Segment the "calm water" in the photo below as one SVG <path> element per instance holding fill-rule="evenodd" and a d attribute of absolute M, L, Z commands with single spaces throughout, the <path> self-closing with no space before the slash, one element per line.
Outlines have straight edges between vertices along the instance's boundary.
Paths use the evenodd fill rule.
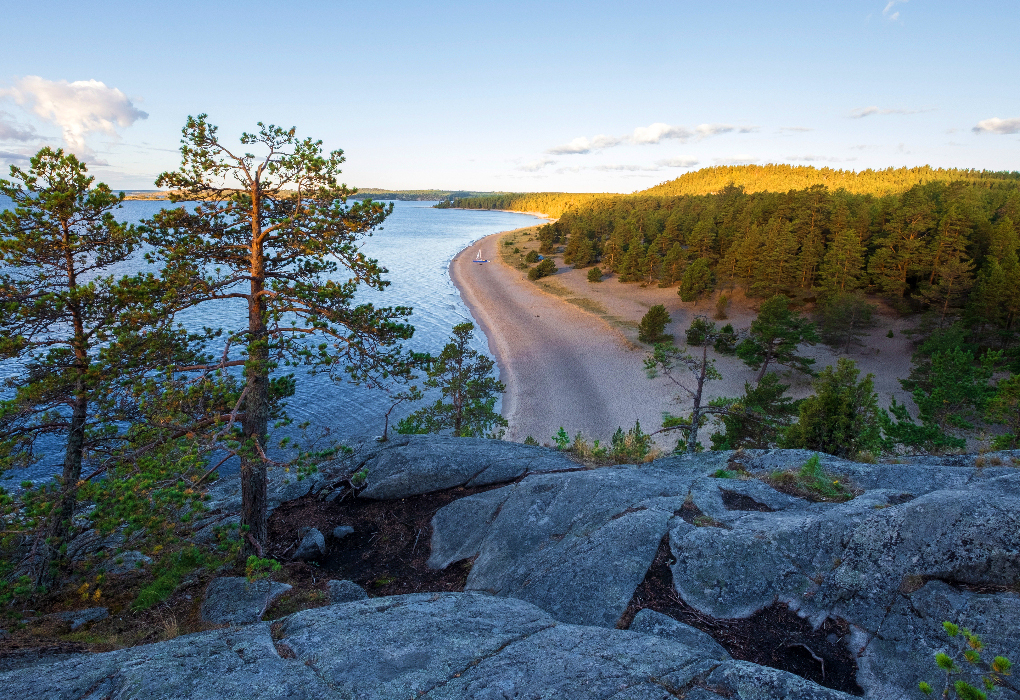
<path fill-rule="evenodd" d="M 436 352 L 448 341 L 453 326 L 472 318 L 448 275 L 448 266 L 453 256 L 472 242 L 493 233 L 533 225 L 538 219 L 529 215 L 501 212 L 433 209 L 431 202 L 397 202 L 382 230 L 365 239 L 363 249 L 368 256 L 378 259 L 389 271 L 386 277 L 392 284 L 384 291 L 362 290 L 358 300 L 381 306 L 409 305 L 415 309 L 410 321 L 417 329 L 408 346 L 418 350 Z M 310 376 L 300 369 L 296 371 L 298 393 L 289 401 L 288 410 L 297 424 L 308 420 L 314 428 L 329 427 L 334 435 L 351 442 L 368 441 L 382 432 L 383 414 L 391 406 L 386 394 L 347 383 L 338 384 L 321 375 Z M 242 300 L 205 304 L 180 317 L 184 325 L 235 328 L 247 317 Z M 17 480 L 47 478 L 59 469 L 62 458 L 57 445 L 51 445 L 44 461 L 30 470 L 20 470 L 10 475 Z M 152 215 L 167 202 L 129 201 L 117 213 L 122 221 L 137 222 Z M 116 269 L 117 274 L 133 272 L 144 267 L 143 260 Z M 486 340 L 478 332 L 474 344 L 474 349 L 488 354 Z M 7 376 L 18 369 L 9 365 L 0 367 L 0 377 Z M 413 409 L 402 405 L 394 412 L 398 418 Z M 0 197 L 0 208 L 7 204 Z"/>

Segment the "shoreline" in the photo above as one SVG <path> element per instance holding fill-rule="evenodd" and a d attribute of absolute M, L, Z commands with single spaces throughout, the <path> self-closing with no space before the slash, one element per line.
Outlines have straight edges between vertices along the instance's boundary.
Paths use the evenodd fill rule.
<path fill-rule="evenodd" d="M 541 444 L 548 443 L 561 425 L 571 437 L 580 432 L 589 440 L 608 441 L 617 428 L 629 429 L 639 420 L 646 433 L 660 427 L 661 411 L 673 397 L 664 384 L 647 380 L 643 365 L 646 349 L 635 345 L 619 330 L 598 315 L 589 312 L 536 285 L 502 260 L 499 249 L 502 238 L 537 228 L 533 226 L 489 235 L 465 248 L 450 261 L 449 274 L 478 328 L 483 332 L 507 390 L 502 397 L 502 414 L 509 422 L 506 439 L 519 442 L 531 435 Z M 490 262 L 483 265 L 472 263 L 477 249 Z"/>
<path fill-rule="evenodd" d="M 662 378 L 648 380 L 642 363 L 652 348 L 637 341 L 637 323 L 652 304 L 664 304 L 672 319 L 666 330 L 683 347 L 686 328 L 697 315 L 711 315 L 720 291 L 697 303 L 684 303 L 674 289 L 620 283 L 613 274 L 597 285 L 587 281 L 587 271 L 562 266 L 561 254 L 554 254 L 559 270 L 553 275 L 532 283 L 502 255 L 504 239 L 512 241 L 524 251 L 538 247 L 533 234 L 541 224 L 485 236 L 458 253 L 449 263 L 449 276 L 486 340 L 507 390 L 503 397 L 502 414 L 510 423 L 506 439 L 519 442 L 529 435 L 546 444 L 561 424 L 572 438 L 579 431 L 590 441 L 598 439 L 606 443 L 618 427 L 628 430 L 638 419 L 647 434 L 661 427 L 663 411 L 684 415 L 691 407 L 675 403 L 680 390 Z M 877 325 L 863 338 L 864 346 L 844 354 L 822 345 L 801 348 L 801 353 L 816 360 L 816 371 L 835 364 L 840 356 L 856 361 L 862 376 L 873 373 L 880 407 L 887 407 L 892 396 L 916 412 L 911 396 L 897 382 L 910 372 L 909 320 L 879 311 Z M 745 382 L 754 383 L 757 373 L 735 357 L 708 351 L 724 378 L 705 385 L 705 400 L 743 395 Z M 725 290 L 730 298 L 727 316 L 719 325 L 731 323 L 739 331 L 748 327 L 757 314 L 758 299 L 748 299 L 740 289 Z M 810 377 L 778 368 L 792 398 L 802 398 L 814 393 Z M 659 449 L 671 449 L 676 436 L 670 433 L 656 441 Z M 710 423 L 698 438 L 708 448 L 710 435 L 717 428 Z M 481 265 L 470 262 L 478 248 L 491 263 Z"/>

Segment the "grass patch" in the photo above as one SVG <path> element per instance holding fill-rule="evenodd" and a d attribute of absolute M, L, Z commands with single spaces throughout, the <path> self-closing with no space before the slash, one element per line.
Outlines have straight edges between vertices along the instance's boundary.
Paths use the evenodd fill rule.
<path fill-rule="evenodd" d="M 840 476 L 827 473 L 822 469 L 819 457 L 816 453 L 798 469 L 772 472 L 766 482 L 777 490 L 792 495 L 816 502 L 832 502 L 839 503 L 851 500 L 857 495 Z"/>
<path fill-rule="evenodd" d="M 152 582 L 142 587 L 131 607 L 135 610 L 146 610 L 166 600 L 181 583 L 187 575 L 198 569 L 205 567 L 214 561 L 211 557 L 203 554 L 195 545 L 174 553 L 164 558 L 156 572 L 156 577 Z"/>
<path fill-rule="evenodd" d="M 607 310 L 601 303 L 585 297 L 575 297 L 566 298 L 567 303 L 572 304 L 584 310 L 597 314 L 606 314 Z"/>

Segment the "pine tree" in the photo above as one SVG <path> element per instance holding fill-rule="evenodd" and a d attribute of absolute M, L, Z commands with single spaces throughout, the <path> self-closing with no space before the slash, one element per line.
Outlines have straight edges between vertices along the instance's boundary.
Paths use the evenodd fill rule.
<path fill-rule="evenodd" d="M 196 207 L 165 209 L 147 223 L 155 259 L 190 282 L 184 293 L 191 304 L 236 304 L 245 310 L 243 326 L 228 330 L 229 341 L 238 353 L 225 365 L 243 367 L 244 383 L 240 433 L 230 447 L 241 459 L 243 555 L 260 554 L 267 538 L 267 439 L 270 420 L 280 415 L 280 400 L 293 393 L 293 378 L 272 376 L 280 366 L 304 364 L 335 377 L 371 383 L 408 369 L 398 343 L 410 337 L 414 328 L 403 322 L 411 311 L 408 307 L 378 308 L 370 303 L 355 304 L 355 295 L 362 286 L 382 291 L 389 283 L 382 278 L 386 270 L 360 251 L 360 239 L 380 226 L 392 209 L 368 200 L 347 206 L 347 197 L 354 193 L 339 181 L 342 151 L 323 154 L 320 141 L 296 138 L 295 130 L 259 124 L 258 133 L 241 135 L 241 145 L 258 147 L 263 154 L 237 154 L 220 141 L 215 127 L 203 116 L 189 117 L 183 131 L 181 169 L 161 174 L 155 184 L 176 189 L 171 200 L 198 199 Z M 194 370 L 207 372 L 212 366 L 199 366 Z"/>
<path fill-rule="evenodd" d="M 143 413 L 145 383 L 153 384 L 160 372 L 197 358 L 187 335 L 166 325 L 170 316 L 161 306 L 174 287 L 168 280 L 142 274 L 117 279 L 112 273 L 137 253 L 143 241 L 137 228 L 116 221 L 113 212 L 124 198 L 89 176 L 86 166 L 73 155 L 44 148 L 31 158 L 28 170 L 11 166 L 12 181 L 0 180 L 0 192 L 13 200 L 13 207 L 0 215 L 0 359 L 17 361 L 23 370 L 6 381 L 13 393 L 0 403 L 0 471 L 37 462 L 36 442 L 47 436 L 63 443 L 63 466 L 36 528 L 46 533 L 47 553 L 38 569 L 38 580 L 53 583 L 57 572 L 49 563 L 58 564 L 64 553 L 83 478 L 83 466 L 91 461 L 96 475 L 118 458 L 131 440 L 130 423 Z M 19 525 L 33 525 L 19 518 Z"/>
<path fill-rule="evenodd" d="M 438 356 L 429 363 L 424 387 L 440 390 L 442 396 L 432 404 L 414 412 L 398 423 L 397 432 L 407 434 L 435 433 L 450 430 L 455 437 L 484 437 L 498 425 L 501 432 L 509 423 L 494 410 L 497 395 L 505 392 L 505 385 L 492 376 L 495 362 L 469 347 L 475 325 L 467 322 L 454 326 L 453 337 Z"/>
<path fill-rule="evenodd" d="M 758 315 L 751 325 L 748 337 L 737 346 L 737 355 L 753 369 L 760 370 L 756 382 L 761 382 L 772 363 L 788 366 L 809 375 L 815 360 L 797 354 L 798 346 L 802 344 L 814 345 L 819 339 L 816 333 L 814 324 L 791 311 L 786 297 L 778 295 L 767 300 L 760 309 Z"/>
<path fill-rule="evenodd" d="M 821 287 L 825 296 L 848 294 L 862 288 L 865 262 L 865 250 L 856 232 L 848 229 L 837 233 L 829 245 L 820 269 Z"/>

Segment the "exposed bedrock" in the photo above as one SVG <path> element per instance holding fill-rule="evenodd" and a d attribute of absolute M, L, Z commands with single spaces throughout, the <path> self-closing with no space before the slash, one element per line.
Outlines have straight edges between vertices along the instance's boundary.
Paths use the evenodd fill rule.
<path fill-rule="evenodd" d="M 679 599 L 710 618 L 747 618 L 776 602 L 787 605 L 817 628 L 828 618 L 849 622 L 852 633 L 844 640 L 859 665 L 858 682 L 869 697 L 890 697 L 890 692 L 914 694 L 918 680 L 938 680 L 933 654 L 947 648 L 942 620 L 960 621 L 983 635 L 988 651 L 1020 660 L 1020 609 L 1015 591 L 1020 580 L 1020 475 L 1009 454 L 985 456 L 985 461 L 1009 466 L 976 467 L 966 458 L 920 460 L 906 464 L 861 464 L 823 457 L 824 468 L 857 486 L 860 494 L 844 504 L 815 503 L 779 492 L 757 478 L 727 479 L 709 477 L 732 454 L 674 458 L 643 465 L 530 475 L 512 484 L 461 499 L 440 510 L 433 519 L 432 567 L 441 568 L 459 560 L 475 558 L 465 589 L 527 600 L 566 623 L 615 627 L 645 575 L 663 535 L 668 534 L 673 582 Z M 769 451 L 738 455 L 752 476 L 801 465 L 812 453 Z M 1020 697 L 1006 688 L 1000 697 Z"/>

